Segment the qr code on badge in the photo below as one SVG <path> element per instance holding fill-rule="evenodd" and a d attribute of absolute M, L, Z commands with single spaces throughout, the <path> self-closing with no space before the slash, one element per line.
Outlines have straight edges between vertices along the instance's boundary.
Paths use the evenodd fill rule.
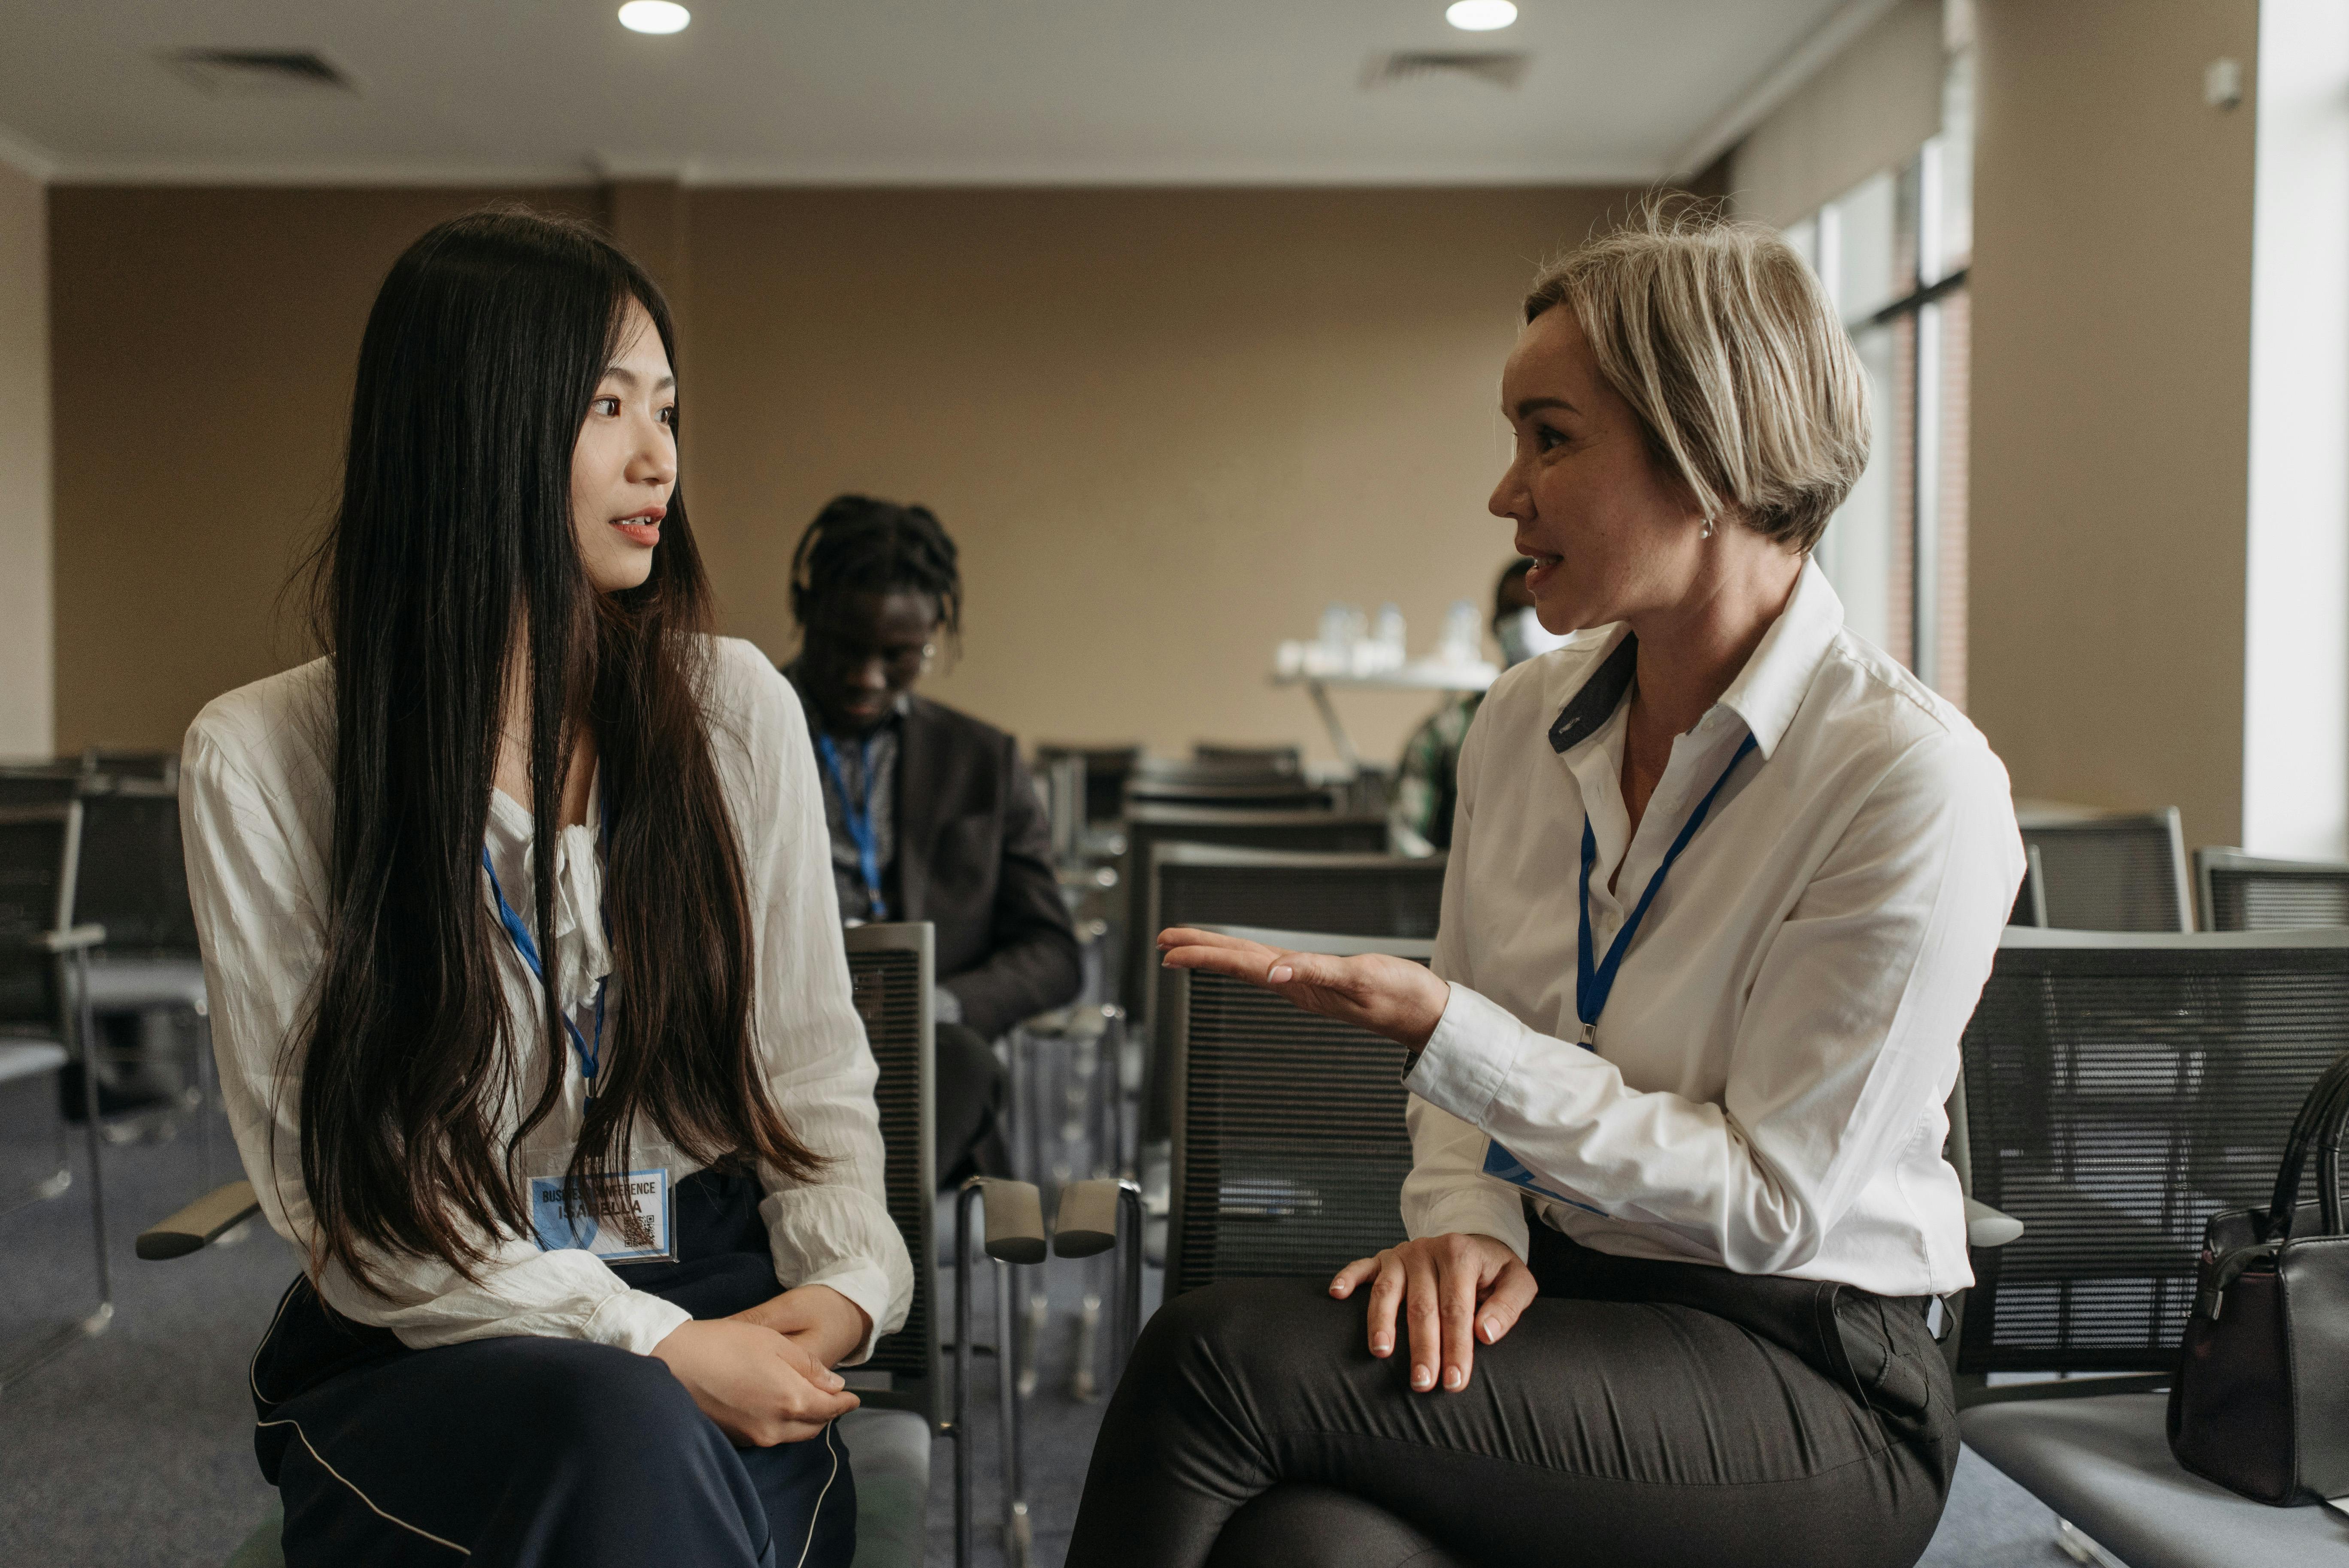
<path fill-rule="evenodd" d="M 624 1246 L 630 1250 L 649 1249 L 656 1245 L 656 1238 L 650 1224 L 642 1214 L 630 1211 L 607 1216 L 606 1223 L 621 1237 Z"/>

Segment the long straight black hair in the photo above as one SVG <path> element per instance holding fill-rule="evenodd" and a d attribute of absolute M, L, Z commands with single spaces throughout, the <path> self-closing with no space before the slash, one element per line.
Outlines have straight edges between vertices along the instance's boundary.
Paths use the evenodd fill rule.
<path fill-rule="evenodd" d="M 674 363 L 672 320 L 657 288 L 626 255 L 586 225 L 504 207 L 454 219 L 424 234 L 390 268 L 361 342 L 340 507 L 312 562 L 315 626 L 332 660 L 335 697 L 334 828 L 323 970 L 309 1028 L 299 1034 L 301 1167 L 316 1218 L 318 1256 L 367 1281 L 388 1256 L 435 1256 L 471 1275 L 500 1236 L 531 1233 L 517 1149 L 559 1101 L 569 1048 L 554 985 L 541 985 L 536 1082 L 529 1082 L 500 982 L 502 931 L 486 903 L 481 860 L 502 728 L 529 728 L 536 942 L 554 978 L 554 862 L 563 778 L 583 726 L 593 729 L 612 827 L 604 878 L 614 957 L 612 1024 L 571 1176 L 625 1169 L 632 1119 L 642 1112 L 690 1158 L 728 1168 L 761 1158 L 798 1178 L 819 1168 L 769 1099 L 754 1051 L 754 967 L 745 875 L 702 715 L 709 589 L 679 494 L 671 496 L 647 583 L 616 595 L 596 592 L 582 566 L 572 516 L 573 449 L 635 301 L 648 314 Z M 527 675 L 528 715 L 503 713 L 510 677 Z"/>

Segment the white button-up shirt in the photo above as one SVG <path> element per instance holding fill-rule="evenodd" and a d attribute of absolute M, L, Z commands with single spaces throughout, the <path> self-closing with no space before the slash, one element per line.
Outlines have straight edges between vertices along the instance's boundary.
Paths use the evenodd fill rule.
<path fill-rule="evenodd" d="M 1526 1252 L 1521 1187 L 1483 1173 L 1495 1143 L 1542 1189 L 1541 1217 L 1582 1243 L 1609 1253 L 1720 1264 L 1738 1272 L 1839 1281 L 1890 1296 L 1944 1293 L 1971 1284 L 1961 1182 L 1941 1155 L 1961 1038 L 1989 971 L 2025 865 L 2003 766 L 1961 714 L 1843 625 L 1842 606 L 1820 571 L 1806 562 L 1788 605 L 1723 696 L 1673 749 L 1634 837 L 1620 787 L 1633 659 L 1623 626 L 1598 629 L 1502 676 L 1464 743 L 1435 969 L 1451 985 L 1447 1009 L 1407 1079 L 1415 1162 L 1402 1204 L 1412 1236 L 1480 1232 Z M 1587 817 L 1598 846 L 1588 890 L 1594 954 L 1602 958 L 1681 830 L 1751 734 L 1758 748 L 1737 764 L 1638 929 L 1587 1050 L 1576 1006 L 1581 841 Z"/>
<path fill-rule="evenodd" d="M 771 1099 L 797 1137 L 828 1163 L 812 1181 L 792 1182 L 761 1162 L 759 1178 L 779 1286 L 831 1285 L 869 1315 L 874 1331 L 852 1359 L 903 1324 L 912 1295 L 911 1258 L 885 1207 L 873 1058 L 852 1002 L 813 758 L 801 703 L 755 646 L 727 639 L 711 645 L 705 707 L 720 789 L 740 840 L 755 965 L 754 1036 Z M 299 1066 L 285 1048 L 306 1017 L 321 963 L 332 840 L 334 716 L 331 668 L 323 659 L 222 696 L 201 713 L 185 739 L 181 790 L 182 838 L 205 965 L 222 1094 L 244 1166 L 272 1227 L 308 1254 L 316 1228 L 300 1167 Z M 398 1258 L 380 1265 L 381 1295 L 329 1266 L 319 1284 L 327 1305 L 358 1322 L 389 1328 L 414 1349 L 512 1334 L 581 1338 L 647 1354 L 690 1315 L 665 1299 L 626 1287 L 604 1262 L 584 1250 L 542 1251 L 525 1237 L 496 1242 L 474 1282 L 436 1259 Z M 595 977 L 609 971 L 600 915 L 603 866 L 595 830 L 574 824 L 555 839 L 555 971 L 573 1021 L 592 1032 Z M 539 1082 L 543 1026 L 538 982 L 498 927 L 488 878 L 480 886 L 517 1050 L 519 1085 Z M 534 929 L 532 818 L 521 805 L 492 791 L 486 845 L 507 898 Z M 567 1037 L 552 1044 L 566 1059 L 562 1101 L 523 1145 L 522 1156 L 567 1159 L 584 1119 L 584 1076 Z M 657 1128 L 639 1120 L 631 1146 L 666 1142 Z M 626 998 L 611 996 L 605 1037 Z"/>

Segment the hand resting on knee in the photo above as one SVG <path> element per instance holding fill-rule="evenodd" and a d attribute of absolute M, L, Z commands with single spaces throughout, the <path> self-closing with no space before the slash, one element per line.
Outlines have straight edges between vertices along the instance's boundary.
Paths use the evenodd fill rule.
<path fill-rule="evenodd" d="M 732 1318 L 687 1322 L 656 1345 L 652 1354 L 666 1363 L 701 1409 L 734 1443 L 761 1448 L 805 1440 L 820 1434 L 828 1422 L 859 1407 L 857 1397 L 845 1391 L 844 1379 L 817 1360 L 805 1347 L 775 1329 Z"/>
<path fill-rule="evenodd" d="M 1332 1296 L 1346 1300 L 1363 1282 L 1371 1282 L 1367 1311 L 1369 1344 L 1372 1356 L 1384 1358 L 1393 1352 L 1399 1307 L 1408 1327 L 1412 1363 L 1411 1386 L 1416 1391 L 1464 1389 L 1472 1370 L 1475 1342 L 1497 1343 L 1538 1294 L 1533 1274 L 1505 1243 L 1479 1233 L 1451 1233 L 1412 1241 L 1345 1266 L 1329 1286 Z"/>

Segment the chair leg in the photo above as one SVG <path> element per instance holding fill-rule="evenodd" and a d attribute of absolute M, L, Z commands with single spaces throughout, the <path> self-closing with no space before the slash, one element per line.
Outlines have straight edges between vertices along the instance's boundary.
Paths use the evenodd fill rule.
<path fill-rule="evenodd" d="M 0 1350 L 0 1391 L 36 1366 L 85 1339 L 105 1332 L 114 1315 L 102 1173 L 103 1137 L 98 1116 L 98 1088 L 91 1038 L 93 1021 L 87 1001 L 86 954 L 77 952 L 70 960 L 84 970 L 74 977 L 79 984 L 62 988 L 66 995 L 77 999 L 67 1007 L 71 1038 L 67 1043 L 81 1061 L 85 1137 L 89 1165 L 93 1252 L 99 1299 L 93 1311 L 75 1321 L 24 1338 Z"/>
<path fill-rule="evenodd" d="M 1010 1568 L 1029 1568 L 1031 1542 L 1028 1508 L 1024 1494 L 1018 1385 L 1020 1370 L 1013 1322 L 1014 1274 L 1011 1265 L 999 1260 L 995 1263 L 999 1414 L 1003 1505 L 1002 1536 L 1005 1559 Z"/>

